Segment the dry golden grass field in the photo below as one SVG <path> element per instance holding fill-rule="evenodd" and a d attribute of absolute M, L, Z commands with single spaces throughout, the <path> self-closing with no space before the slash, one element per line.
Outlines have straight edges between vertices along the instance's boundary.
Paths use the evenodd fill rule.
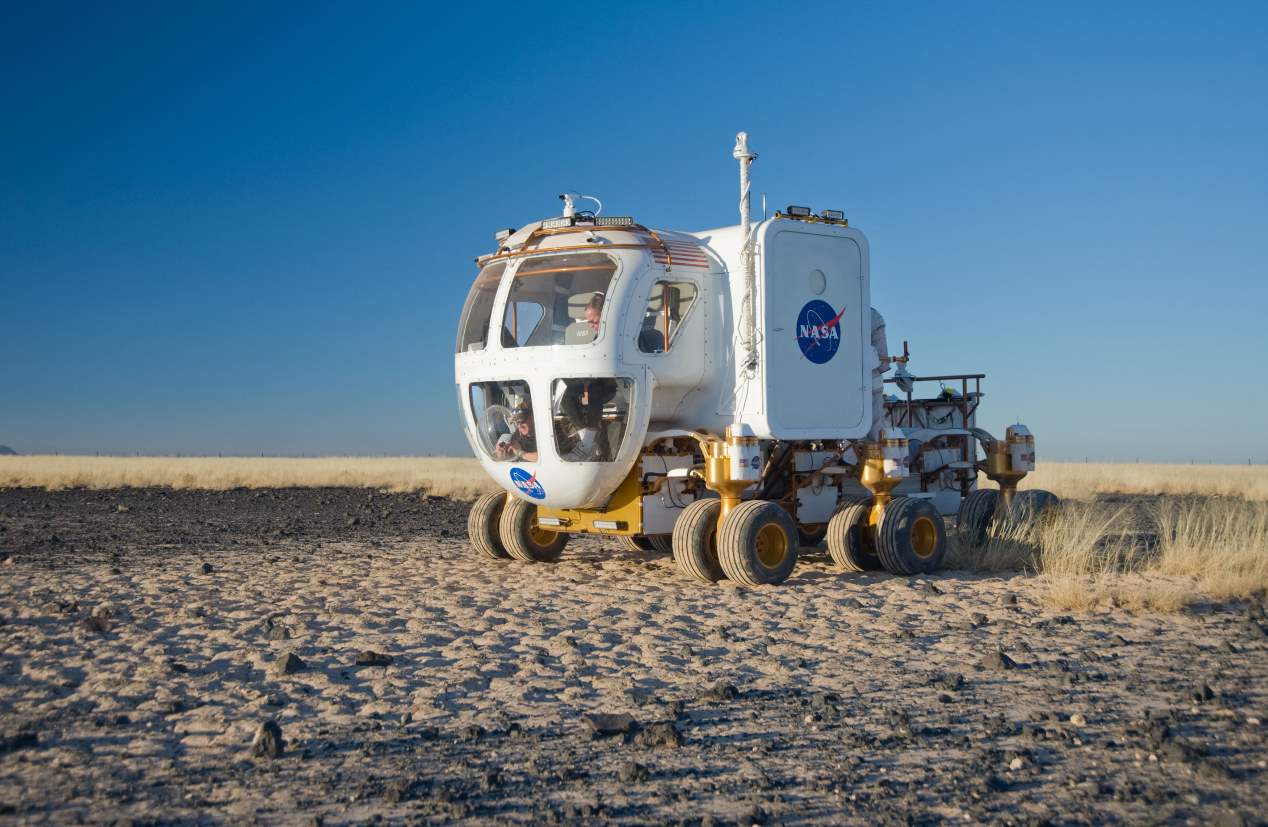
<path fill-rule="evenodd" d="M 33 487 L 52 489 L 169 486 L 173 488 L 209 489 L 352 486 L 394 491 L 416 491 L 468 500 L 495 488 L 473 458 L 357 457 L 287 458 L 224 457 L 31 456 L 0 456 L 0 488 Z M 1268 501 L 1268 466 L 1087 463 L 1044 462 L 1020 486 L 1047 489 L 1066 499 L 1081 499 L 1103 494 L 1235 496 L 1250 500 Z"/>
<path fill-rule="evenodd" d="M 55 490 L 70 488 L 102 489 L 157 486 L 184 489 L 228 490 L 238 488 L 334 487 L 364 487 L 395 492 L 416 491 L 459 499 L 473 499 L 495 487 L 475 459 L 402 457 L 370 458 L 143 457 L 35 456 L 0 456 L 0 488 L 33 487 Z"/>
<path fill-rule="evenodd" d="M 1021 486 L 1049 489 L 1064 499 L 1062 513 L 1039 526 L 999 527 L 982 550 L 952 547 L 950 564 L 963 570 L 1028 570 L 1041 577 L 1053 605 L 1072 609 L 1111 604 L 1133 609 L 1173 610 L 1201 600 L 1249 597 L 1268 589 L 1268 466 L 1044 463 Z M 354 486 L 395 492 L 410 491 L 469 500 L 494 488 L 474 458 L 219 458 L 20 456 L 0 458 L 0 488 L 95 489 L 164 486 L 180 489 L 210 489 Z"/>

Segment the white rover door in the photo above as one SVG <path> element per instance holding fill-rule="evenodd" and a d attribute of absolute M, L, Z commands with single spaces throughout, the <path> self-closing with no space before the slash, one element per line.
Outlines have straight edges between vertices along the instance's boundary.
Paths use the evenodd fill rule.
<path fill-rule="evenodd" d="M 767 421 L 774 438 L 847 438 L 868 430 L 864 420 L 870 387 L 870 364 L 864 362 L 865 348 L 870 348 L 870 317 L 864 281 L 864 255 L 857 242 L 845 236 L 782 227 L 766 237 L 763 253 L 763 308 Z"/>

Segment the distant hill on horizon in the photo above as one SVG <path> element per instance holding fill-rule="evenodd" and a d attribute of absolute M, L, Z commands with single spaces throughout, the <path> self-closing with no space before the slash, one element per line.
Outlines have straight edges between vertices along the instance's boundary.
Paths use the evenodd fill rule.
<path fill-rule="evenodd" d="M 8 446 L 4 445 L 0 445 L 0 455 L 7 455 L 14 456 L 18 455 L 18 452 Z"/>

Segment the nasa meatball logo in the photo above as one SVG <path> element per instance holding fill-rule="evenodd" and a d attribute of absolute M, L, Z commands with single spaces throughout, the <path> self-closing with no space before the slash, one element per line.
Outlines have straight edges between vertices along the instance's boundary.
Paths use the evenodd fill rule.
<path fill-rule="evenodd" d="M 817 364 L 824 364 L 833 358 L 839 348 L 841 341 L 840 321 L 846 310 L 845 306 L 837 313 L 829 303 L 816 299 L 805 304 L 799 313 L 795 331 L 798 344 L 804 357 Z"/>
<path fill-rule="evenodd" d="M 536 479 L 536 474 L 530 474 L 523 469 L 517 467 L 510 469 L 510 478 L 516 488 L 529 497 L 540 500 L 545 498 L 546 494 L 543 487 Z"/>

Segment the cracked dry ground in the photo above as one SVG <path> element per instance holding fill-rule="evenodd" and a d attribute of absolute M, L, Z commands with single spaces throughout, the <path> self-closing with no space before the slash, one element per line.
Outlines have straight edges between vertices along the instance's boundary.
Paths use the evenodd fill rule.
<path fill-rule="evenodd" d="M 1175 615 L 1059 614 L 1044 607 L 1034 578 L 950 573 L 919 579 L 837 574 L 822 554 L 808 553 L 788 584 L 772 588 L 709 587 L 679 578 L 668 557 L 630 553 L 602 540 L 575 540 L 557 566 L 497 563 L 476 557 L 464 544 L 466 506 L 443 499 L 345 489 L 206 492 L 157 490 L 43 492 L 0 490 L 0 627 L 0 822 L 306 823 L 416 822 L 535 823 L 1262 823 L 1268 810 L 1266 645 L 1262 603 L 1217 605 Z M 277 758 L 251 753 L 253 735 L 270 718 L 280 726 L 285 748 Z"/>

